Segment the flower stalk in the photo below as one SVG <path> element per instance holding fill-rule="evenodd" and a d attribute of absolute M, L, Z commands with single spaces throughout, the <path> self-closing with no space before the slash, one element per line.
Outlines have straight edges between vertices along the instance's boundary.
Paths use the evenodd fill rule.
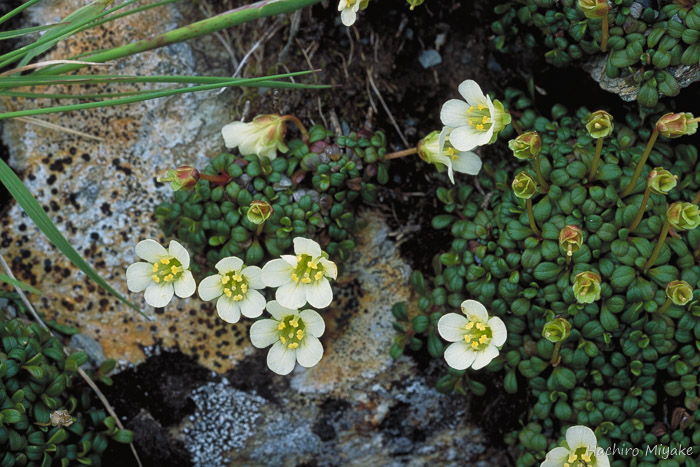
<path fill-rule="evenodd" d="M 667 218 L 664 224 L 658 240 L 650 258 L 649 259 L 642 269 L 645 270 L 649 269 L 655 262 L 664 244 L 667 235 L 671 226 Z"/>
<path fill-rule="evenodd" d="M 539 182 L 545 192 L 545 193 L 549 191 L 549 186 L 547 182 L 545 181 L 541 171 L 540 164 L 539 154 L 535 154 L 533 158 L 534 167 Z"/>
<path fill-rule="evenodd" d="M 628 186 L 624 189 L 620 195 L 620 198 L 623 198 L 629 195 L 634 188 L 649 155 L 659 135 L 659 130 L 655 127 L 649 139 L 643 154 L 638 163 L 636 167 L 632 178 Z"/>
<path fill-rule="evenodd" d="M 225 185 L 229 183 L 231 179 L 230 175 L 222 173 L 218 175 L 207 175 L 200 172 L 199 178 L 202 180 L 206 180 L 221 186 Z"/>
<path fill-rule="evenodd" d="M 290 115 L 285 115 L 281 117 L 281 121 L 289 121 L 295 124 L 299 130 L 302 136 L 302 139 L 305 144 L 308 144 L 309 140 L 309 134 L 306 128 L 300 120 L 296 116 Z"/>
<path fill-rule="evenodd" d="M 418 149 L 419 148 L 416 147 L 412 148 L 387 154 L 384 156 L 384 160 L 388 160 L 405 157 L 411 155 L 416 154 L 418 153 Z"/>
<path fill-rule="evenodd" d="M 588 177 L 589 181 L 593 181 L 597 174 L 597 170 L 602 150 L 604 139 L 602 137 L 597 139 L 594 157 L 589 173 Z"/>
<path fill-rule="evenodd" d="M 651 191 L 651 187 L 647 184 L 641 203 L 640 208 L 633 222 L 629 228 L 630 232 L 634 231 L 636 227 L 640 224 L 647 204 L 650 197 Z"/>
<path fill-rule="evenodd" d="M 526 205 L 528 214 L 528 218 L 530 227 L 534 234 L 539 237 L 541 233 L 538 228 L 535 220 L 531 198 L 526 199 Z"/>

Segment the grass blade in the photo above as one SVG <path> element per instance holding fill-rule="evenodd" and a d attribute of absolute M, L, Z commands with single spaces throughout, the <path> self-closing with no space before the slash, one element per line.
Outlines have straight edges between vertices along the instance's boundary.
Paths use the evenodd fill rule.
<path fill-rule="evenodd" d="M 10 19 L 21 12 L 25 9 L 37 3 L 42 0 L 30 0 L 25 3 L 14 9 L 6 14 L 0 18 L 0 24 L 1 24 Z"/>
<path fill-rule="evenodd" d="M 21 207 L 53 244 L 78 268 L 99 285 L 131 308 L 147 318 L 145 314 L 135 305 L 129 301 L 106 282 L 82 257 L 70 244 L 67 239 L 63 236 L 31 193 L 8 165 L 0 158 L 0 180 Z"/>
<path fill-rule="evenodd" d="M 5 274 L 0 273 L 0 281 L 13 285 L 22 289 L 29 292 L 40 295 L 44 294 L 39 290 L 23 282 L 13 278 Z"/>
<path fill-rule="evenodd" d="M 63 23 L 54 23 L 56 24 L 51 24 L 33 27 L 24 28 L 18 29 L 2 32 L 0 32 L 0 40 L 4 40 L 22 36 L 37 32 L 51 28 L 56 27 Z"/>

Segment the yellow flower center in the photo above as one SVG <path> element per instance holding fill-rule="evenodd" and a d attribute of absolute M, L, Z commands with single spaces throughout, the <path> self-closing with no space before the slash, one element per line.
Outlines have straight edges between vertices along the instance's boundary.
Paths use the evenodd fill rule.
<path fill-rule="evenodd" d="M 222 275 L 221 282 L 223 286 L 223 293 L 229 298 L 237 302 L 243 300 L 248 290 L 247 280 L 240 274 L 240 271 L 230 271 Z"/>
<path fill-rule="evenodd" d="M 152 279 L 157 284 L 174 282 L 180 279 L 184 273 L 184 269 L 179 261 L 174 256 L 167 256 L 153 264 L 152 273 L 153 271 Z"/>
<path fill-rule="evenodd" d="M 492 117 L 488 108 L 488 107 L 482 104 L 478 104 L 477 106 L 470 106 L 467 111 L 467 120 L 470 126 L 474 128 L 479 131 L 486 131 L 491 127 L 492 123 Z"/>
<path fill-rule="evenodd" d="M 297 349 L 302 342 L 305 336 L 305 324 L 299 316 L 290 315 L 280 321 L 277 328 L 280 342 L 285 345 L 290 349 Z"/>
<path fill-rule="evenodd" d="M 448 157 L 450 157 L 451 160 L 455 160 L 458 159 L 458 152 L 452 147 L 446 147 L 445 146 L 444 151 Z"/>
<path fill-rule="evenodd" d="M 324 278 L 325 273 L 324 269 L 319 260 L 315 260 L 309 255 L 303 254 L 297 256 L 297 266 L 291 276 L 293 281 L 297 283 L 300 282 L 304 284 L 314 284 Z"/>
<path fill-rule="evenodd" d="M 595 460 L 595 455 L 588 454 L 590 451 L 585 447 L 579 447 L 573 453 L 572 451 L 566 461 L 563 465 L 563 467 L 590 467 L 592 464 L 594 458 Z M 591 447 L 591 449 L 595 449 L 595 447 Z"/>
<path fill-rule="evenodd" d="M 465 342 L 471 346 L 476 352 L 484 349 L 487 347 L 493 336 L 492 330 L 486 323 L 471 321 L 465 325 L 465 332 L 463 336 Z"/>

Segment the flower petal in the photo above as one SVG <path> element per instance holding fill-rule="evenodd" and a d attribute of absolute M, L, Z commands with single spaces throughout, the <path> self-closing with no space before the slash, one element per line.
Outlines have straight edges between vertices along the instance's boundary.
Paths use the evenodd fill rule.
<path fill-rule="evenodd" d="M 483 131 L 479 131 L 469 126 L 461 126 L 454 129 L 450 135 L 449 140 L 454 148 L 461 152 L 471 151 L 474 148 L 488 143 L 491 137 L 492 136 Z"/>
<path fill-rule="evenodd" d="M 455 313 L 447 313 L 440 318 L 438 322 L 438 331 L 441 337 L 449 342 L 457 342 L 463 340 L 467 325 L 469 321 L 465 316 Z"/>
<path fill-rule="evenodd" d="M 307 290 L 309 287 L 300 283 L 290 282 L 279 287 L 276 291 L 276 299 L 282 306 L 293 309 L 298 309 L 306 304 L 307 298 Z"/>
<path fill-rule="evenodd" d="M 341 15 L 341 20 L 344 25 L 348 27 L 351 26 L 355 23 L 356 19 L 356 13 L 354 10 L 346 8 L 342 10 Z"/>
<path fill-rule="evenodd" d="M 230 299 L 226 296 L 221 296 L 217 301 L 216 306 L 219 317 L 223 320 L 230 323 L 236 323 L 240 320 L 241 312 L 240 308 L 239 303 L 234 301 Z"/>
<path fill-rule="evenodd" d="M 261 270 L 261 281 L 268 287 L 279 287 L 292 281 L 291 276 L 293 269 L 285 260 L 281 259 L 270 260 Z"/>
<path fill-rule="evenodd" d="M 448 172 L 448 177 L 453 184 L 455 183 L 454 180 L 454 172 L 451 159 L 445 165 L 447 166 Z"/>
<path fill-rule="evenodd" d="M 494 345 L 490 345 L 482 351 L 476 353 L 476 357 L 472 365 L 472 369 L 478 370 L 486 366 L 495 358 L 499 355 L 498 349 Z"/>
<path fill-rule="evenodd" d="M 329 306 L 333 298 L 333 293 L 329 281 L 324 277 L 315 284 L 305 287 L 305 297 L 309 304 L 315 308 L 321 309 Z"/>
<path fill-rule="evenodd" d="M 132 292 L 141 292 L 147 288 L 150 284 L 154 282 L 152 278 L 153 272 L 152 273 L 153 266 L 151 263 L 141 262 L 133 263 L 128 267 L 126 272 L 127 284 L 128 289 Z"/>
<path fill-rule="evenodd" d="M 570 454 L 569 450 L 563 447 L 556 447 L 547 453 L 546 457 L 544 461 L 539 467 L 562 467 L 567 460 Z"/>
<path fill-rule="evenodd" d="M 228 148 L 234 148 L 238 146 L 244 139 L 247 135 L 245 129 L 247 125 L 243 122 L 239 121 L 235 121 L 226 125 L 221 129 L 221 133 L 224 139 L 225 145 Z"/>
<path fill-rule="evenodd" d="M 267 365 L 272 371 L 280 375 L 287 375 L 293 370 L 296 363 L 296 350 L 289 349 L 279 341 L 273 345 L 267 355 Z"/>
<path fill-rule="evenodd" d="M 222 274 L 229 272 L 235 271 L 239 271 L 243 265 L 243 260 L 235 256 L 231 256 L 222 259 L 216 263 L 215 268 Z"/>
<path fill-rule="evenodd" d="M 325 328 L 325 323 L 323 319 L 320 314 L 313 310 L 308 309 L 306 310 L 302 310 L 299 315 L 303 322 L 306 327 L 306 331 L 312 336 L 317 338 L 324 334 Z"/>
<path fill-rule="evenodd" d="M 294 251 L 296 255 L 307 254 L 313 258 L 317 258 L 322 256 L 322 251 L 319 244 L 313 240 L 301 237 L 297 237 L 293 239 L 294 247 Z"/>
<path fill-rule="evenodd" d="M 190 270 L 186 270 L 183 275 L 180 279 L 174 282 L 174 291 L 177 296 L 181 298 L 191 297 L 196 291 L 196 283 L 192 274 Z"/>
<path fill-rule="evenodd" d="M 324 258 L 320 258 L 320 263 L 324 269 L 324 275 L 335 280 L 337 277 L 338 272 L 336 264 L 333 262 Z"/>
<path fill-rule="evenodd" d="M 153 283 L 145 289 L 144 299 L 149 305 L 156 308 L 164 307 L 170 302 L 174 294 L 174 290 L 173 285 L 169 283 L 165 284 L 159 284 Z"/>
<path fill-rule="evenodd" d="M 453 368 L 459 370 L 464 370 L 470 367 L 476 357 L 476 353 L 463 341 L 459 342 L 455 342 L 448 346 L 444 353 L 444 357 L 448 365 Z"/>
<path fill-rule="evenodd" d="M 466 174 L 472 175 L 476 175 L 480 172 L 482 165 L 482 161 L 479 156 L 472 152 L 460 152 L 455 160 L 452 161 L 452 166 L 455 171 Z"/>
<path fill-rule="evenodd" d="M 164 247 L 154 240 L 150 239 L 146 239 L 138 243 L 135 248 L 136 255 L 145 260 L 151 263 L 154 263 L 158 261 L 162 258 L 168 256 L 168 252 Z"/>
<path fill-rule="evenodd" d="M 468 125 L 468 116 L 467 112 L 469 108 L 468 104 L 461 100 L 455 99 L 450 99 L 442 106 L 440 114 L 441 121 L 446 127 L 455 128 Z"/>
<path fill-rule="evenodd" d="M 471 80 L 465 80 L 459 85 L 458 90 L 459 92 L 469 105 L 476 106 L 479 104 L 485 105 L 487 100 L 479 85 L 475 81 Z"/>
<path fill-rule="evenodd" d="M 594 433 L 590 428 L 580 425 L 574 426 L 567 429 L 566 434 L 566 439 L 569 449 L 573 451 L 581 447 L 584 447 L 591 451 L 594 451 L 597 445 L 597 439 Z"/>
<path fill-rule="evenodd" d="M 507 338 L 507 329 L 505 325 L 501 319 L 497 317 L 492 317 L 488 320 L 488 324 L 492 331 L 492 343 L 498 347 L 502 346 L 505 342 Z"/>
<path fill-rule="evenodd" d="M 293 309 L 287 308 L 278 303 L 278 302 L 274 300 L 267 303 L 266 308 L 269 313 L 278 321 L 282 320 L 286 317 L 292 315 L 298 315 L 299 313 L 297 309 Z"/>
<path fill-rule="evenodd" d="M 296 268 L 298 262 L 295 255 L 281 255 L 280 258 L 287 262 L 292 268 Z"/>
<path fill-rule="evenodd" d="M 255 318 L 261 315 L 266 304 L 266 300 L 262 294 L 256 290 L 252 289 L 249 289 L 242 301 L 239 302 L 241 313 L 248 318 Z"/>
<path fill-rule="evenodd" d="M 477 301 L 473 300 L 465 300 L 461 305 L 461 310 L 467 317 L 471 321 L 486 323 L 488 322 L 488 313 L 484 305 Z"/>
<path fill-rule="evenodd" d="M 608 457 L 605 453 L 605 452 L 602 448 L 598 448 L 600 454 L 596 453 L 596 467 L 610 467 L 610 462 Z"/>
<path fill-rule="evenodd" d="M 178 242 L 172 239 L 169 245 L 169 254 L 177 259 L 182 265 L 183 269 L 188 269 L 190 265 L 190 256 L 187 250 Z"/>
<path fill-rule="evenodd" d="M 321 359 L 323 355 L 323 348 L 319 340 L 315 337 L 311 336 L 307 336 L 300 344 L 299 348 L 297 349 L 296 358 L 298 363 L 302 366 L 307 368 L 315 366 Z"/>
<path fill-rule="evenodd" d="M 261 289 L 266 287 L 261 278 L 262 269 L 256 266 L 247 266 L 241 271 L 241 275 L 245 277 L 248 282 L 248 287 L 254 289 Z"/>
<path fill-rule="evenodd" d="M 201 300 L 205 301 L 209 301 L 215 299 L 223 294 L 223 287 L 221 283 L 221 275 L 217 274 L 209 276 L 202 280 L 199 285 L 199 296 Z"/>
<path fill-rule="evenodd" d="M 250 329 L 250 338 L 253 345 L 257 348 L 262 348 L 267 347 L 279 341 L 278 322 L 271 319 L 262 319 L 253 323 Z"/>

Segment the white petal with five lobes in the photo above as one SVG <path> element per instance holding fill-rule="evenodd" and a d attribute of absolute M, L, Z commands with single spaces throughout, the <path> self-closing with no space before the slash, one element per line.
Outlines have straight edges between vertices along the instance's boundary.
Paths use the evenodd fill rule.
<path fill-rule="evenodd" d="M 444 103 L 441 109 L 440 118 L 444 126 L 452 128 L 458 128 L 469 124 L 467 114 L 469 106 L 466 102 L 458 99 L 451 99 Z M 465 149 L 466 150 L 472 149 L 474 147 Z M 452 144 L 457 147 L 453 142 Z"/>
<path fill-rule="evenodd" d="M 293 239 L 294 246 L 294 250 L 295 254 L 299 255 L 306 254 L 313 258 L 317 258 L 322 256 L 322 251 L 319 244 L 313 240 L 301 237 L 297 237 Z"/>
<path fill-rule="evenodd" d="M 462 312 L 466 315 L 469 320 L 477 322 L 487 323 L 488 319 L 488 313 L 484 305 L 479 302 L 475 300 L 464 300 L 461 305 Z"/>
<path fill-rule="evenodd" d="M 307 296 L 306 292 L 308 288 L 300 284 L 301 282 L 297 283 L 293 282 L 288 282 L 277 289 L 275 296 L 278 303 L 285 307 L 292 309 L 298 309 L 307 303 Z"/>
<path fill-rule="evenodd" d="M 447 313 L 440 318 L 438 322 L 438 331 L 442 338 L 450 342 L 457 342 L 463 340 L 467 325 L 469 321 L 465 316 L 454 313 Z"/>
<path fill-rule="evenodd" d="M 224 126 L 221 130 L 222 135 L 224 139 L 225 145 L 228 148 L 234 148 L 241 144 L 241 143 L 246 136 L 246 131 L 245 133 L 246 124 L 243 122 L 237 121 L 228 124 Z"/>
<path fill-rule="evenodd" d="M 476 357 L 472 365 L 473 370 L 478 370 L 488 365 L 492 360 L 498 356 L 499 352 L 497 348 L 493 345 L 489 345 L 482 351 L 476 352 Z"/>
<path fill-rule="evenodd" d="M 444 357 L 449 366 L 458 370 L 464 370 L 470 367 L 476 358 L 476 353 L 463 341 L 459 342 L 454 342 L 447 347 L 444 353 Z"/>
<path fill-rule="evenodd" d="M 223 320 L 230 323 L 236 323 L 240 320 L 241 314 L 241 310 L 238 302 L 235 302 L 223 294 L 217 301 L 216 307 L 219 317 Z"/>
<path fill-rule="evenodd" d="M 256 266 L 248 266 L 241 271 L 241 274 L 245 277 L 248 282 L 248 287 L 255 289 L 261 289 L 266 287 L 261 278 L 262 269 Z"/>
<path fill-rule="evenodd" d="M 507 329 L 505 325 L 501 319 L 497 317 L 491 317 L 488 322 L 488 326 L 489 325 L 492 331 L 492 343 L 499 347 L 503 345 L 506 341 L 507 337 Z"/>
<path fill-rule="evenodd" d="M 242 300 L 238 302 L 241 310 L 241 313 L 248 318 L 255 318 L 261 315 L 266 303 L 264 296 L 261 293 L 254 289 L 249 289 Z"/>
<path fill-rule="evenodd" d="M 306 331 L 312 336 L 317 338 L 324 334 L 325 328 L 325 323 L 323 319 L 320 314 L 313 310 L 306 309 L 308 310 L 303 310 L 298 314 L 303 321 L 306 327 Z"/>
<path fill-rule="evenodd" d="M 229 272 L 235 271 L 239 271 L 243 265 L 243 262 L 240 258 L 232 256 L 233 257 L 227 257 L 222 259 L 216 263 L 215 268 L 222 274 Z"/>
<path fill-rule="evenodd" d="M 261 281 L 268 287 L 279 287 L 291 281 L 291 275 L 294 270 L 290 264 L 283 259 L 274 259 L 265 264 L 261 272 Z"/>
<path fill-rule="evenodd" d="M 169 245 L 169 254 L 177 259 L 181 264 L 184 269 L 188 269 L 190 265 L 190 257 L 187 251 L 178 241 L 172 240 Z"/>
<path fill-rule="evenodd" d="M 290 349 L 278 341 L 273 345 L 268 353 L 267 360 L 268 367 L 274 372 L 280 375 L 287 375 L 293 370 L 296 363 L 296 350 Z"/>
<path fill-rule="evenodd" d="M 164 257 L 168 256 L 167 250 L 159 243 L 151 239 L 148 239 L 141 241 L 136 245 L 135 250 L 137 256 L 151 263 L 155 263 Z"/>
<path fill-rule="evenodd" d="M 153 265 L 150 263 L 142 262 L 138 262 L 129 266 L 126 271 L 127 285 L 128 289 L 132 292 L 141 292 L 154 282 L 152 278 L 153 273 L 152 271 Z"/>
<path fill-rule="evenodd" d="M 250 338 L 253 345 L 257 348 L 265 348 L 279 341 L 278 321 L 270 319 L 262 319 L 253 323 L 250 329 Z"/>
<path fill-rule="evenodd" d="M 470 151 L 476 147 L 487 144 L 492 136 L 492 132 L 479 131 L 467 125 L 456 127 L 451 133 L 449 138 L 450 142 L 454 148 L 460 151 Z"/>
<path fill-rule="evenodd" d="M 566 434 L 566 440 L 570 450 L 575 450 L 581 447 L 584 447 L 592 451 L 594 451 L 597 444 L 597 439 L 593 431 L 589 428 L 581 425 L 573 426 L 567 429 Z"/>
<path fill-rule="evenodd" d="M 152 307 L 159 308 L 166 306 L 171 300 L 174 294 L 174 288 L 172 284 L 159 284 L 153 283 L 146 288 L 144 296 L 146 302 Z"/>
<path fill-rule="evenodd" d="M 223 289 L 221 281 L 221 275 L 215 274 L 216 275 L 209 276 L 202 280 L 199 285 L 199 296 L 201 300 L 205 301 L 209 301 L 215 299 L 223 294 Z"/>
<path fill-rule="evenodd" d="M 476 106 L 480 104 L 483 105 L 487 105 L 487 99 L 480 87 L 475 81 L 471 80 L 465 80 L 459 85 L 458 90 L 459 92 L 469 105 Z"/>
<path fill-rule="evenodd" d="M 336 264 L 333 262 L 324 258 L 320 258 L 320 262 L 324 270 L 324 274 L 325 276 L 333 279 L 337 279 L 337 275 L 338 273 Z"/>
<path fill-rule="evenodd" d="M 302 341 L 297 349 L 296 359 L 301 366 L 309 368 L 315 366 L 321 359 L 323 355 L 323 349 L 322 345 L 318 339 L 312 336 L 307 336 Z"/>
<path fill-rule="evenodd" d="M 286 317 L 292 315 L 299 315 L 298 310 L 288 308 L 283 306 L 279 303 L 274 300 L 267 303 L 266 308 L 269 313 L 278 321 L 282 320 Z"/>
<path fill-rule="evenodd" d="M 480 172 L 482 165 L 482 161 L 479 156 L 472 152 L 460 152 L 455 160 L 452 160 L 452 167 L 454 171 L 470 175 L 476 175 Z"/>
<path fill-rule="evenodd" d="M 567 460 L 570 454 L 569 450 L 563 447 L 557 447 L 548 452 L 545 459 L 539 467 L 562 467 Z"/>
<path fill-rule="evenodd" d="M 310 284 L 305 287 L 306 291 L 305 296 L 307 302 L 312 306 L 319 309 L 329 306 L 332 301 L 333 297 L 332 289 L 328 280 L 324 277 L 312 285 Z"/>
<path fill-rule="evenodd" d="M 185 270 L 181 278 L 174 282 L 174 291 L 177 296 L 181 298 L 191 297 L 196 291 L 196 283 L 190 270 Z"/>

